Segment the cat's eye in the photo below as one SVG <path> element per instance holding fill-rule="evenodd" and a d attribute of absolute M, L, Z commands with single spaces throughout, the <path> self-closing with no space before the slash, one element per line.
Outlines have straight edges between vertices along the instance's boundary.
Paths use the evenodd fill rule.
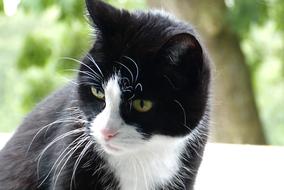
<path fill-rule="evenodd" d="M 152 101 L 149 100 L 137 99 L 133 101 L 133 107 L 136 111 L 141 112 L 147 112 L 151 110 L 153 106 L 153 105 Z"/>
<path fill-rule="evenodd" d="M 91 91 L 93 95 L 97 98 L 101 100 L 103 100 L 105 97 L 104 93 L 100 90 L 94 87 L 91 87 Z"/>

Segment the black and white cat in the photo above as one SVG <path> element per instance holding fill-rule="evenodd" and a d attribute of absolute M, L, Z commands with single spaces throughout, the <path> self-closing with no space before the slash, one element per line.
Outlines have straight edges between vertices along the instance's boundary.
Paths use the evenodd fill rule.
<path fill-rule="evenodd" d="M 139 12 L 129 12 L 125 10 L 119 10 L 101 1 L 95 0 L 86 0 L 88 12 L 96 30 L 96 40 L 90 51 L 80 63 L 80 69 L 76 80 L 53 94 L 40 103 L 25 119 L 0 154 L 0 190 L 7 190 L 123 190 L 191 190 L 201 161 L 204 147 L 207 140 L 208 128 L 210 76 L 210 62 L 195 33 L 191 26 L 159 11 Z"/>

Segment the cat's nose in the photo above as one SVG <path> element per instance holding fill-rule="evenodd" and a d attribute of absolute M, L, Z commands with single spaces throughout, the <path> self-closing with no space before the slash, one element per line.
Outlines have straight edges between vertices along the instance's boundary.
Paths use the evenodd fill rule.
<path fill-rule="evenodd" d="M 117 135 L 118 133 L 116 130 L 112 129 L 105 128 L 101 130 L 101 132 L 103 136 L 103 138 L 107 141 L 108 141 Z"/>

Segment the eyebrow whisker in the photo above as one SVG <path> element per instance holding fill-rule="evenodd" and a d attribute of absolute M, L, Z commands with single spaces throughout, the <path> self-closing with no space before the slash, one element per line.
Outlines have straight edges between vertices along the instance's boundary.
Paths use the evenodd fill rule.
<path fill-rule="evenodd" d="M 116 61 L 114 62 L 120 65 L 128 71 L 131 76 L 132 81 L 131 79 L 132 83 L 134 82 L 134 78 L 133 74 L 129 68 L 125 65 L 122 63 L 118 61 Z"/>
<path fill-rule="evenodd" d="M 122 56 L 125 58 L 129 60 L 135 65 L 136 69 L 136 74 L 135 81 L 136 83 L 139 76 L 139 69 L 137 64 L 133 59 L 128 56 Z"/>
<path fill-rule="evenodd" d="M 103 79 L 104 77 L 104 76 L 101 70 L 97 64 L 94 59 L 89 52 L 87 55 L 87 57 L 96 67 L 100 73 L 102 77 Z"/>

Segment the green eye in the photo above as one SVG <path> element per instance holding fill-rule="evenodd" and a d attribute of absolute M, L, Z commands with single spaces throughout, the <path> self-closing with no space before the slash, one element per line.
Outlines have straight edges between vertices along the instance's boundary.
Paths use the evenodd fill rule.
<path fill-rule="evenodd" d="M 148 100 L 137 99 L 133 101 L 133 107 L 136 111 L 141 112 L 147 112 L 151 110 L 153 105 L 152 101 Z"/>
<path fill-rule="evenodd" d="M 97 98 L 101 100 L 103 100 L 105 97 L 104 93 L 98 89 L 94 87 L 91 87 L 91 91 L 93 95 Z"/>

